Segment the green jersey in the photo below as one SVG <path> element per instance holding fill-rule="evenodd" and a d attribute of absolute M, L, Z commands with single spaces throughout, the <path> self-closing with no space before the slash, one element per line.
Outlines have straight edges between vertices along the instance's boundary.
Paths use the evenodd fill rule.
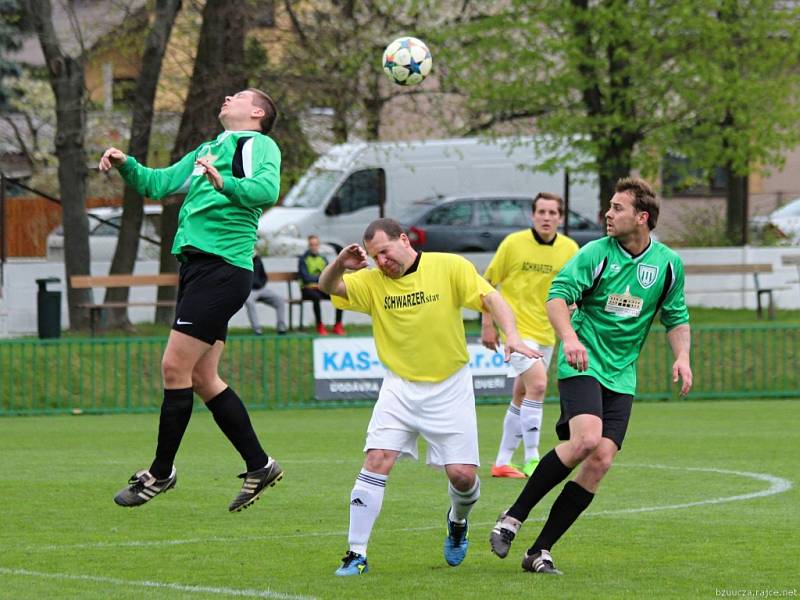
<path fill-rule="evenodd" d="M 636 363 L 653 319 L 660 309 L 660 322 L 669 330 L 690 320 L 684 298 L 684 274 L 682 262 L 676 252 L 654 240 L 639 256 L 633 256 L 622 247 L 615 238 L 606 237 L 586 244 L 557 275 L 550 289 L 548 299 L 561 298 L 569 304 L 576 303 L 578 307 L 572 316 L 571 323 L 588 354 L 589 366 L 587 371 L 579 372 L 567 363 L 562 346 L 558 359 L 558 379 L 585 375 L 592 376 L 608 389 L 625 394 L 634 394 L 636 389 Z"/>
<path fill-rule="evenodd" d="M 125 181 L 142 195 L 157 199 L 176 193 L 187 193 L 179 213 L 178 225 L 172 251 L 181 261 L 183 249 L 188 246 L 220 257 L 229 263 L 252 271 L 252 257 L 258 222 L 263 211 L 277 202 L 280 185 L 280 151 L 272 138 L 255 131 L 224 131 L 215 140 L 204 143 L 170 167 L 159 169 L 145 167 L 129 156 L 119 170 Z M 222 176 L 224 184 L 222 190 L 217 191 L 194 161 L 206 157 Z"/>

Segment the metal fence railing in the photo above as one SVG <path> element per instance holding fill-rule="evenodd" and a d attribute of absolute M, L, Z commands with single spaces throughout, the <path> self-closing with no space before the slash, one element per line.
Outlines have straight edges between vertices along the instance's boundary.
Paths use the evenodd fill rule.
<path fill-rule="evenodd" d="M 162 395 L 160 363 L 166 339 L 158 337 L 125 338 L 67 338 L 55 340 L 20 339 L 0 341 L 0 415 L 22 415 L 88 412 L 102 413 L 155 411 L 160 407 Z M 751 326 L 697 326 L 692 331 L 692 363 L 695 383 L 690 399 L 737 398 L 800 397 L 800 325 L 759 324 Z M 341 406 L 343 401 L 316 401 L 314 395 L 312 335 L 288 335 L 284 336 L 234 336 L 229 338 L 221 364 L 222 376 L 251 408 L 275 408 Z M 662 328 L 654 327 L 639 358 L 637 399 L 666 400 L 675 398 L 677 391 L 671 380 L 672 355 Z M 548 399 L 556 399 L 554 359 L 548 391 Z M 480 398 L 483 403 L 508 401 L 504 398 Z M 364 404 L 354 400 L 346 405 Z"/>

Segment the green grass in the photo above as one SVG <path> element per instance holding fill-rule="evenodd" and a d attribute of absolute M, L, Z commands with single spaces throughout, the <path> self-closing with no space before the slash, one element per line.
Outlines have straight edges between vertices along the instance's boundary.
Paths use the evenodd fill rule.
<path fill-rule="evenodd" d="M 565 577 L 549 578 L 521 572 L 520 555 L 535 537 L 553 497 L 552 493 L 535 509 L 505 562 L 490 554 L 487 538 L 497 513 L 512 502 L 522 485 L 516 480 L 493 480 L 488 474 L 499 438 L 504 406 L 480 407 L 482 496 L 472 515 L 471 547 L 464 565 L 450 569 L 442 559 L 443 522 L 448 503 L 444 474 L 417 463 L 400 462 L 390 477 L 384 504 L 369 547 L 370 573 L 365 577 L 340 579 L 332 574 L 346 548 L 349 492 L 359 468 L 369 409 L 255 412 L 251 416 L 266 446 L 283 464 L 287 476 L 249 511 L 228 515 L 226 506 L 238 490 L 240 461 L 204 410 L 194 415 L 177 460 L 179 487 L 142 508 L 121 510 L 111 500 L 131 472 L 150 463 L 155 439 L 156 415 L 17 417 L 0 419 L 0 598 L 224 598 L 245 590 L 321 598 L 578 598 L 715 597 L 718 590 L 797 590 L 800 528 L 797 453 L 800 442 L 798 401 L 637 403 L 625 445 L 593 504 L 555 548 L 554 556 Z M 765 491 L 771 483 L 742 473 L 758 473 L 791 480 L 792 488 L 782 493 L 727 502 L 713 500 Z M 542 449 L 552 448 L 556 408 L 546 407 Z M 693 507 L 632 512 L 637 509 L 706 501 Z M 141 587 L 142 581 L 199 588 Z"/>

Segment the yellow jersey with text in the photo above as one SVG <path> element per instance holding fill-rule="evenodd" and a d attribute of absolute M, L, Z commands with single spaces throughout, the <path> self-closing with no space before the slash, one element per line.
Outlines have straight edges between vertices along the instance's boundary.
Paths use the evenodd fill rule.
<path fill-rule="evenodd" d="M 497 286 L 503 297 L 513 310 L 520 335 L 523 339 L 529 339 L 546 346 L 553 346 L 555 342 L 555 335 L 548 318 L 545 306 L 547 297 L 552 281 L 565 264 L 578 252 L 578 246 L 571 238 L 558 234 L 550 243 L 545 242 L 532 228 L 510 234 L 502 241 L 483 276 L 493 285 Z"/>
<path fill-rule="evenodd" d="M 398 279 L 388 278 L 378 268 L 364 269 L 343 275 L 348 297 L 331 296 L 335 307 L 366 313 L 371 316 L 374 338 L 379 358 L 386 367 L 402 378 L 414 381 L 437 382 L 445 380 L 465 365 L 469 359 L 461 311 L 462 307 L 478 311 L 483 309 L 482 297 L 495 291 L 477 272 L 471 262 L 456 254 L 421 252 L 414 268 Z"/>

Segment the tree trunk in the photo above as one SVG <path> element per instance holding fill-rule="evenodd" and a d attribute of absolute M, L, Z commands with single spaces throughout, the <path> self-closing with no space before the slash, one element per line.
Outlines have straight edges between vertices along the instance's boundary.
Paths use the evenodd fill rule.
<path fill-rule="evenodd" d="M 366 139 L 374 141 L 380 139 L 381 112 L 384 102 L 380 94 L 380 89 L 379 82 L 384 76 L 382 72 L 377 70 L 370 77 L 368 81 L 368 90 L 369 94 L 364 100 L 366 115 Z"/>
<path fill-rule="evenodd" d="M 227 0 L 208 0 L 203 11 L 203 20 L 198 43 L 198 49 L 188 95 L 171 159 L 173 163 L 214 135 L 221 129 L 218 120 L 219 109 L 225 97 L 243 89 L 248 85 L 244 65 L 245 19 L 247 12 L 247 3 Z M 180 205 L 178 199 L 173 199 L 174 204 L 166 203 L 162 214 L 161 255 L 161 272 L 176 272 L 178 264 L 171 252 L 177 226 L 177 218 Z M 174 317 L 174 310 L 167 307 L 159 307 L 156 312 L 156 322 L 169 325 Z M 174 300 L 177 292 L 176 287 L 159 287 L 158 300 Z"/>
<path fill-rule="evenodd" d="M 89 321 L 88 310 L 77 305 L 91 302 L 92 296 L 90 289 L 73 289 L 69 284 L 70 276 L 90 274 L 90 254 L 88 236 L 88 221 L 85 208 L 85 199 L 87 168 L 87 158 L 84 145 L 85 135 L 85 82 L 83 57 L 74 58 L 64 54 L 56 36 L 52 20 L 52 7 L 49 0 L 30 0 L 27 4 L 27 10 L 36 31 L 46 62 L 50 83 L 56 99 L 56 126 L 55 151 L 59 161 L 58 176 L 63 215 L 65 271 L 67 278 L 67 295 L 70 329 L 88 329 Z"/>
<path fill-rule="evenodd" d="M 132 110 L 131 138 L 128 153 L 142 163 L 146 163 L 149 147 L 155 96 L 163 58 L 174 22 L 181 5 L 181 0 L 157 0 L 153 22 L 145 43 L 140 74 L 137 82 Z M 133 189 L 125 185 L 121 226 L 117 244 L 110 268 L 110 274 L 132 273 L 136 260 L 143 217 L 143 198 Z M 108 328 L 130 328 L 127 309 L 112 309 L 108 316 Z M 104 302 L 127 302 L 129 297 L 129 288 L 107 288 Z"/>
<path fill-rule="evenodd" d="M 749 200 L 747 175 L 739 175 L 728 165 L 726 171 L 728 183 L 727 187 L 726 228 L 726 234 L 732 245 L 745 245 L 748 241 L 748 208 Z"/>

